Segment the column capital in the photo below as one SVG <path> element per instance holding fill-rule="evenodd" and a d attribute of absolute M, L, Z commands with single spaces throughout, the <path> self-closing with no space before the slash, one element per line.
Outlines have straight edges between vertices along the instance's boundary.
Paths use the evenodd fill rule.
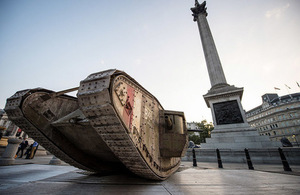
<path fill-rule="evenodd" d="M 195 7 L 192 7 L 191 10 L 193 12 L 192 16 L 194 16 L 194 17 L 193 21 L 197 21 L 198 15 L 201 14 L 205 14 L 203 15 L 207 16 L 206 7 L 206 1 L 205 1 L 201 4 L 199 4 L 198 0 L 195 0 Z"/>

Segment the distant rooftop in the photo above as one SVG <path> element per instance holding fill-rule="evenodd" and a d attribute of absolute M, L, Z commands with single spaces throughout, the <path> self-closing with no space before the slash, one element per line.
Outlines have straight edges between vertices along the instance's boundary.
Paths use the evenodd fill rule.
<path fill-rule="evenodd" d="M 278 96 L 278 94 L 274 93 L 267 93 L 269 94 L 264 94 L 262 97 L 262 104 L 246 112 L 249 113 L 255 111 L 257 111 L 263 109 L 272 105 L 275 106 L 280 104 L 289 102 L 293 100 L 297 100 L 300 101 L 300 93 L 289 94 L 287 95 L 282 96 Z"/>
<path fill-rule="evenodd" d="M 276 103 L 282 101 L 294 99 L 298 98 L 296 99 L 300 99 L 300 93 L 293 93 L 295 94 L 291 94 L 283 96 L 282 96 L 275 98 L 270 102 L 272 103 Z"/>

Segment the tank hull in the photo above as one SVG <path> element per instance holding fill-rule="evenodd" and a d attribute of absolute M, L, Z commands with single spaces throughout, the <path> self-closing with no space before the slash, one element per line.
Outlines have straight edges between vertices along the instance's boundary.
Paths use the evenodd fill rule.
<path fill-rule="evenodd" d="M 10 119 L 44 147 L 59 158 L 72 165 L 82 169 L 104 173 L 128 169 L 132 172 L 142 177 L 157 180 L 164 180 L 179 168 L 181 156 L 186 152 L 187 138 L 185 121 L 183 112 L 165 111 L 156 98 L 147 91 L 126 73 L 115 70 L 109 70 L 89 75 L 85 80 L 81 81 L 76 98 L 64 95 L 55 95 L 52 91 L 41 89 L 27 90 L 17 93 L 7 100 L 6 111 Z"/>

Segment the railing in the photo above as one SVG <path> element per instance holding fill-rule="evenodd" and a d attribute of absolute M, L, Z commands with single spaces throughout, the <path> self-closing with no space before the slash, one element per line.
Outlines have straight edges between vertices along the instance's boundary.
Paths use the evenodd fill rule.
<path fill-rule="evenodd" d="M 283 166 L 283 170 L 286 171 L 292 171 L 289 164 L 290 164 L 287 158 L 286 159 L 286 155 L 290 158 L 292 158 L 291 156 L 297 157 L 293 164 L 300 165 L 300 160 L 299 156 L 300 152 L 300 148 L 293 148 L 293 151 L 288 151 L 292 148 L 284 148 L 284 150 L 288 150 L 285 155 L 285 153 L 282 148 L 279 147 L 278 149 L 274 148 L 272 150 L 270 149 L 249 149 L 245 148 L 244 151 L 240 150 L 230 151 L 237 154 L 234 155 L 239 155 L 240 158 L 243 152 L 243 159 L 244 157 L 243 163 L 245 163 L 246 162 L 250 170 L 254 170 L 254 167 L 252 158 L 256 159 L 263 156 L 266 158 L 270 157 L 270 161 L 275 160 L 273 159 L 276 158 L 276 162 L 274 161 L 274 165 L 279 163 L 280 161 Z M 197 153 L 199 154 L 197 156 L 194 148 L 191 150 L 193 158 L 193 166 L 197 166 L 197 160 L 200 160 L 202 162 L 204 161 L 199 159 L 203 158 L 208 157 L 203 155 L 204 156 L 199 155 L 200 154 L 199 151 L 204 151 L 204 153 L 208 151 L 209 151 L 209 155 L 214 155 L 214 158 L 210 158 L 214 160 L 218 163 L 218 168 L 223 168 L 222 157 L 226 157 L 226 151 L 227 153 L 227 158 L 228 156 L 228 150 L 222 149 L 224 150 L 215 149 L 217 150 L 209 149 L 196 149 Z M 264 151 L 266 153 L 272 153 L 268 155 L 264 155 Z M 273 163 L 265 163 L 268 164 L 273 164 Z M 206 155 L 208 154 L 207 152 Z M 211 162 L 213 161 L 208 161 Z M 262 163 L 257 163 L 260 164 Z"/>

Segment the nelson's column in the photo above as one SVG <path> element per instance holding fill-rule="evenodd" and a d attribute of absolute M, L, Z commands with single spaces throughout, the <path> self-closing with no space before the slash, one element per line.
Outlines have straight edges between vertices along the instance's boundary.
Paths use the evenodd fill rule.
<path fill-rule="evenodd" d="M 211 134 L 211 138 L 207 138 L 205 143 L 200 145 L 202 149 L 214 149 L 218 148 L 229 149 L 260 148 L 268 148 L 281 146 L 280 142 L 273 142 L 266 136 L 260 136 L 257 131 L 248 124 L 241 102 L 243 92 L 243 88 L 239 88 L 228 84 L 226 80 L 213 38 L 212 34 L 209 27 L 207 19 L 206 4 L 205 0 L 201 5 L 197 0 L 195 2 L 195 7 L 191 8 L 195 22 L 197 22 L 199 30 L 210 80 L 211 88 L 204 96 L 205 101 L 207 105 L 211 110 L 213 118 L 214 126 L 215 127 Z"/>

